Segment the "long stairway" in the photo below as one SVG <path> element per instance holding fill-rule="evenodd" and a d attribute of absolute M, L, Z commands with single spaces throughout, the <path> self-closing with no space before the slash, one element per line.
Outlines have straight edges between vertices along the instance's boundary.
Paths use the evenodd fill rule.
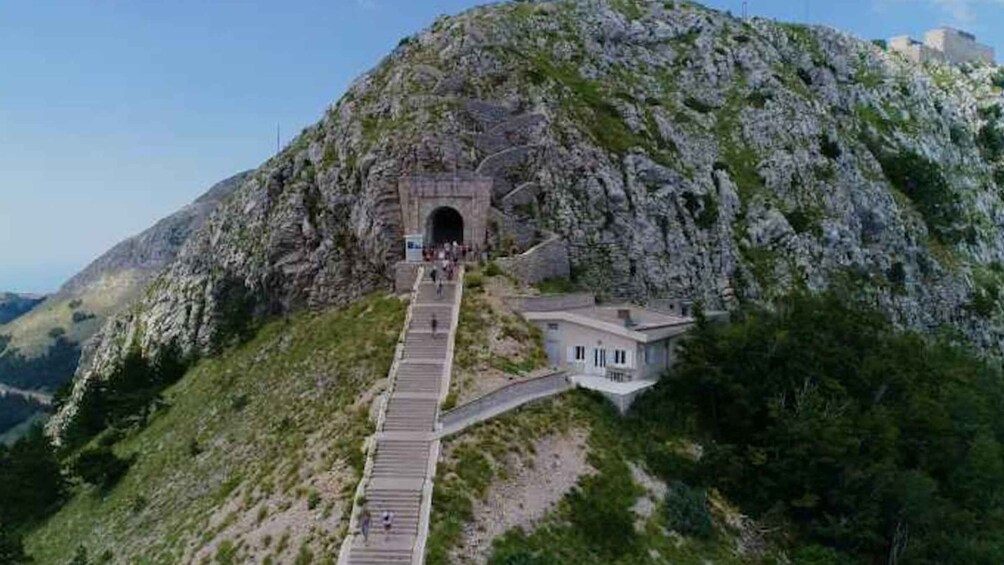
<path fill-rule="evenodd" d="M 398 347 L 396 359 L 389 376 L 390 386 L 378 420 L 377 431 L 371 439 L 367 462 L 354 505 L 349 531 L 339 557 L 339 565 L 419 565 L 423 563 L 432 499 L 432 486 L 440 447 L 435 431 L 440 405 L 448 391 L 455 334 L 462 292 L 463 268 L 456 274 L 456 282 L 444 283 L 441 295 L 426 276 L 424 268 L 419 270 L 402 342 Z M 372 516 L 369 540 L 364 540 L 359 528 L 359 517 L 364 504 Z M 381 518 L 385 511 L 393 511 L 394 519 L 390 534 L 383 531 Z M 438 323 L 434 334 L 432 327 L 433 317 Z"/>

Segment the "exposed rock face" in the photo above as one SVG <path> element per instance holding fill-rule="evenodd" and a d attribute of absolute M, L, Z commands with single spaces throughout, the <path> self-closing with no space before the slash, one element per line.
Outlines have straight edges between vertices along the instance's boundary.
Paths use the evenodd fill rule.
<path fill-rule="evenodd" d="M 393 263 L 403 255 L 397 181 L 400 176 L 472 170 L 493 177 L 496 212 L 528 229 L 555 232 L 567 240 L 575 277 L 602 294 L 636 299 L 690 297 L 721 307 L 723 294 L 764 302 L 792 288 L 823 289 L 837 282 L 855 284 L 901 324 L 921 330 L 953 325 L 986 350 L 1001 349 L 999 286 L 1004 256 L 1001 155 L 998 74 L 991 68 L 918 67 L 875 46 L 830 29 L 743 21 L 681 1 L 568 0 L 496 5 L 445 18 L 403 43 L 371 72 L 359 78 L 325 116 L 275 158 L 262 165 L 186 245 L 140 305 L 106 325 L 93 363 L 81 372 L 76 394 L 108 368 L 134 340 L 149 352 L 173 340 L 189 351 L 208 352 L 225 336 L 231 314 L 248 308 L 258 315 L 314 305 L 343 303 L 390 284 Z"/>
<path fill-rule="evenodd" d="M 217 183 L 191 204 L 158 222 L 153 226 L 139 234 L 121 242 L 94 261 L 64 284 L 59 291 L 60 295 L 76 295 L 112 271 L 140 271 L 147 278 L 153 278 L 176 257 L 182 246 L 192 233 L 206 221 L 219 204 L 233 193 L 251 172 L 245 171 Z"/>

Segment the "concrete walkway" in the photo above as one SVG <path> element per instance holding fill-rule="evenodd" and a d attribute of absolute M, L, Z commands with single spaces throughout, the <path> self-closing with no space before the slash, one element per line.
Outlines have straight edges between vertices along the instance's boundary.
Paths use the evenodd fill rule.
<path fill-rule="evenodd" d="M 423 564 L 432 500 L 432 488 L 439 451 L 439 441 L 435 432 L 440 406 L 449 389 L 455 335 L 462 295 L 463 267 L 457 275 L 457 282 L 444 284 L 441 296 L 421 268 L 416 281 L 403 332 L 389 376 L 389 386 L 378 420 L 376 433 L 370 438 L 367 463 L 354 502 L 349 531 L 339 557 L 339 565 L 375 565 L 384 564 L 419 565 Z M 370 539 L 365 541 L 358 527 L 363 500 L 372 517 Z M 386 510 L 394 513 L 394 521 L 389 533 L 384 532 L 380 519 Z M 438 329 L 433 333 L 431 322 L 435 317 Z"/>
<path fill-rule="evenodd" d="M 442 438 L 462 431 L 473 425 L 488 420 L 535 401 L 557 395 L 574 388 L 574 384 L 564 372 L 558 372 L 540 377 L 510 384 L 442 414 L 439 421 L 437 437 Z"/>

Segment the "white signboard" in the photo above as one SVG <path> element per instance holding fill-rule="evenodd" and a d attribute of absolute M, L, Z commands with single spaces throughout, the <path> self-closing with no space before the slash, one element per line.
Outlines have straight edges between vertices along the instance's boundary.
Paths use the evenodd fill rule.
<path fill-rule="evenodd" d="M 422 234 L 405 235 L 405 243 L 406 261 L 411 262 L 420 262 L 423 260 L 424 238 Z"/>

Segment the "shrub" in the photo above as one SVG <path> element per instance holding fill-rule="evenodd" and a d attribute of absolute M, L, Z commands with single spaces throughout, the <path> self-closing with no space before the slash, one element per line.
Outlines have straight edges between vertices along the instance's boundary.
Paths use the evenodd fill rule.
<path fill-rule="evenodd" d="M 464 284 L 467 289 L 476 291 L 482 289 L 484 284 L 484 279 L 482 275 L 475 273 L 470 273 L 465 276 Z"/>
<path fill-rule="evenodd" d="M 501 269 L 495 261 L 489 261 L 484 270 L 484 275 L 488 277 L 493 277 L 502 275 L 503 273 Z"/>
<path fill-rule="evenodd" d="M 72 320 L 74 324 L 78 324 L 83 322 L 87 320 L 96 318 L 96 315 L 90 312 L 82 311 L 74 311 L 72 315 Z"/>
<path fill-rule="evenodd" d="M 534 552 L 523 550 L 519 550 L 512 553 L 495 554 L 489 562 L 492 565 L 558 565 L 559 562 L 549 556 Z"/>
<path fill-rule="evenodd" d="M 713 533 L 713 525 L 707 505 L 707 496 L 703 490 L 695 489 L 680 481 L 676 481 L 670 484 L 665 497 L 666 515 L 669 527 L 682 534 L 700 538 L 709 538 Z"/>
<path fill-rule="evenodd" d="M 534 285 L 541 294 L 562 294 L 574 292 L 579 289 L 571 280 L 567 278 L 556 277 L 543 280 Z"/>
<path fill-rule="evenodd" d="M 20 536 L 6 528 L 3 523 L 0 523 L 0 563 L 15 565 L 32 562 L 25 553 L 22 540 Z"/>
<path fill-rule="evenodd" d="M 118 457 L 107 447 L 96 447 L 83 450 L 73 463 L 73 472 L 85 482 L 106 490 L 111 488 L 123 477 L 130 467 L 131 462 Z"/>
<path fill-rule="evenodd" d="M 995 86 L 999 88 L 1004 89 L 1004 68 L 1000 68 L 992 75 L 991 79 L 991 83 Z"/>
<path fill-rule="evenodd" d="M 693 110 L 697 112 L 705 114 L 711 112 L 714 108 L 713 106 L 698 99 L 693 97 L 689 97 L 684 100 L 684 105 Z"/>
<path fill-rule="evenodd" d="M 450 392 L 445 399 L 441 407 L 441 411 L 447 411 L 452 409 L 457 406 L 458 398 L 456 392 Z"/>
<path fill-rule="evenodd" d="M 82 545 L 79 545 L 76 550 L 73 559 L 69 563 L 69 565 L 90 565 L 90 561 L 88 557 L 88 553 L 86 547 Z"/>
<path fill-rule="evenodd" d="M 321 496 L 317 491 L 313 491 L 308 495 L 307 504 L 309 510 L 313 510 L 317 508 L 321 501 Z"/>
<path fill-rule="evenodd" d="M 64 336 L 66 332 L 64 328 L 60 327 L 52 327 L 48 332 L 48 336 L 53 339 L 57 339 Z"/>
<path fill-rule="evenodd" d="M 990 160 L 995 160 L 1004 153 L 1004 133 L 993 124 L 988 123 L 981 127 L 977 136 L 977 142 L 983 150 L 985 157 Z"/>
<path fill-rule="evenodd" d="M 838 159 L 843 154 L 838 141 L 832 138 L 828 135 L 824 135 L 820 137 L 820 150 L 823 155 L 828 158 L 834 160 Z"/>
<path fill-rule="evenodd" d="M 939 165 L 912 151 L 905 151 L 898 153 L 885 153 L 879 150 L 877 156 L 884 173 L 892 185 L 906 195 L 914 203 L 929 229 L 936 238 L 945 243 L 956 243 L 959 239 L 959 233 L 954 228 L 954 222 L 960 217 L 960 205 L 958 197 L 952 192 Z"/>

